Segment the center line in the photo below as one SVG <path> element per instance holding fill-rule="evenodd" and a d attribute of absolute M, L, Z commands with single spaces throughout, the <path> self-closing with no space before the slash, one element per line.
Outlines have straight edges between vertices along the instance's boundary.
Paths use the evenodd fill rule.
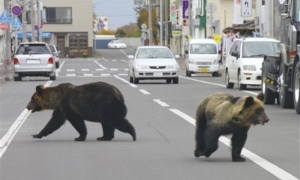
<path fill-rule="evenodd" d="M 153 101 L 158 103 L 159 104 L 164 107 L 168 107 L 169 105 L 164 102 L 163 102 L 159 99 L 153 99 Z"/>
<path fill-rule="evenodd" d="M 144 94 L 149 95 L 150 93 L 148 91 L 141 89 L 140 90 L 138 90 Z"/>

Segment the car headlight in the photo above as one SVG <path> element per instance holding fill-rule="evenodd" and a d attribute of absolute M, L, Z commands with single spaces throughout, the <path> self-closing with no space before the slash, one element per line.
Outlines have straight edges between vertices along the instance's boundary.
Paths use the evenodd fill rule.
<path fill-rule="evenodd" d="M 243 68 L 244 70 L 249 71 L 256 71 L 256 69 L 255 65 L 244 65 Z"/>
<path fill-rule="evenodd" d="M 197 63 L 193 60 L 189 60 L 189 64 L 195 64 Z"/>
<path fill-rule="evenodd" d="M 149 69 L 149 66 L 145 65 L 136 65 L 135 67 L 138 69 Z"/>
<path fill-rule="evenodd" d="M 178 65 L 167 65 L 166 68 L 169 69 L 178 69 Z"/>

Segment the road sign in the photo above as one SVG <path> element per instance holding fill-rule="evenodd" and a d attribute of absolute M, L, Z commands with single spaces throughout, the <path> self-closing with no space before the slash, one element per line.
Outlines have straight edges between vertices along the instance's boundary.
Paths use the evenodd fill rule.
<path fill-rule="evenodd" d="M 146 24 L 142 24 L 141 27 L 143 30 L 146 30 L 147 26 Z"/>
<path fill-rule="evenodd" d="M 212 14 L 216 12 L 216 4 L 212 3 L 208 3 L 206 7 L 206 9 L 207 13 L 211 13 Z"/>
<path fill-rule="evenodd" d="M 12 13 L 17 16 L 19 16 L 22 12 L 21 8 L 18 6 L 14 6 L 12 9 Z"/>
<path fill-rule="evenodd" d="M 16 16 L 15 16 L 12 22 L 12 26 L 13 28 L 17 28 L 21 27 L 21 23 L 18 17 Z"/>
<path fill-rule="evenodd" d="M 0 17 L 0 22 L 10 23 L 12 19 L 11 18 L 10 14 L 9 13 L 5 8 L 1 16 Z"/>
<path fill-rule="evenodd" d="M 3 22 L 1 22 L 0 25 L 0 29 L 4 31 L 8 28 L 8 27 L 7 23 Z"/>
<path fill-rule="evenodd" d="M 248 17 L 252 16 L 252 0 L 242 0 L 242 4 L 241 4 L 242 6 L 242 10 L 241 8 L 242 13 L 242 17 Z"/>
<path fill-rule="evenodd" d="M 170 21 L 175 22 L 176 20 L 176 13 L 175 4 L 170 4 Z"/>
<path fill-rule="evenodd" d="M 38 26 L 36 24 L 34 27 L 35 30 L 38 30 Z"/>

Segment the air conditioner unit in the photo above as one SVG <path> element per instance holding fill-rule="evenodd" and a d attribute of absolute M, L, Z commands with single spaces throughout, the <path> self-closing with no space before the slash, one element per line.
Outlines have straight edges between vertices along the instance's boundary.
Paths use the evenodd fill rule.
<path fill-rule="evenodd" d="M 255 16 L 254 21 L 255 25 L 259 25 L 259 16 Z"/>

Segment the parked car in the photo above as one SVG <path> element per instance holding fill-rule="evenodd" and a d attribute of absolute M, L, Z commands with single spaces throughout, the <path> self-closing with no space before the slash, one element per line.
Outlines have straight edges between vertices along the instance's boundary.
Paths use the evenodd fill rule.
<path fill-rule="evenodd" d="M 191 40 L 190 40 L 186 50 L 185 49 L 186 59 L 186 76 L 191 77 L 192 74 L 201 73 L 211 73 L 213 77 L 215 77 L 219 76 L 219 52 L 217 47 L 217 43 L 212 39 L 193 39 Z"/>
<path fill-rule="evenodd" d="M 178 54 L 174 57 L 173 53 L 166 47 L 162 46 L 139 46 L 136 51 L 135 56 L 131 55 L 127 56 L 130 58 L 129 65 L 129 71 L 128 71 L 130 79 L 129 79 L 131 83 L 138 84 L 140 80 L 144 80 L 149 79 L 153 80 L 158 79 L 165 79 L 167 83 L 171 83 L 173 81 L 174 84 L 178 84 L 179 80 L 179 66 L 175 58 L 179 58 Z"/>
<path fill-rule="evenodd" d="M 280 42 L 274 39 L 268 38 L 246 38 L 244 39 L 237 39 L 232 45 L 228 53 L 226 58 L 225 73 L 225 83 L 227 88 L 233 88 L 235 83 L 240 90 L 243 90 L 247 88 L 247 85 L 251 85 L 260 86 L 262 79 L 261 80 L 262 74 L 262 64 L 264 56 L 268 55 L 269 56 L 276 56 L 280 51 L 279 46 Z"/>
<path fill-rule="evenodd" d="M 59 53 L 61 52 L 57 51 L 55 44 L 54 46 L 54 44 L 49 44 L 49 46 L 55 60 L 55 64 L 56 68 L 59 68 Z"/>
<path fill-rule="evenodd" d="M 109 42 L 108 45 L 109 50 L 111 48 L 116 48 L 114 49 L 121 48 L 127 48 L 127 45 L 123 42 L 120 40 L 113 40 Z"/>
<path fill-rule="evenodd" d="M 51 81 L 56 79 L 55 65 L 54 64 L 55 62 L 53 56 L 49 47 L 48 44 L 41 42 L 28 42 L 26 43 L 21 43 L 13 57 L 14 65 L 13 64 L 14 72 L 14 81 L 18 81 L 22 80 L 22 77 L 27 76 L 49 76 Z"/>

